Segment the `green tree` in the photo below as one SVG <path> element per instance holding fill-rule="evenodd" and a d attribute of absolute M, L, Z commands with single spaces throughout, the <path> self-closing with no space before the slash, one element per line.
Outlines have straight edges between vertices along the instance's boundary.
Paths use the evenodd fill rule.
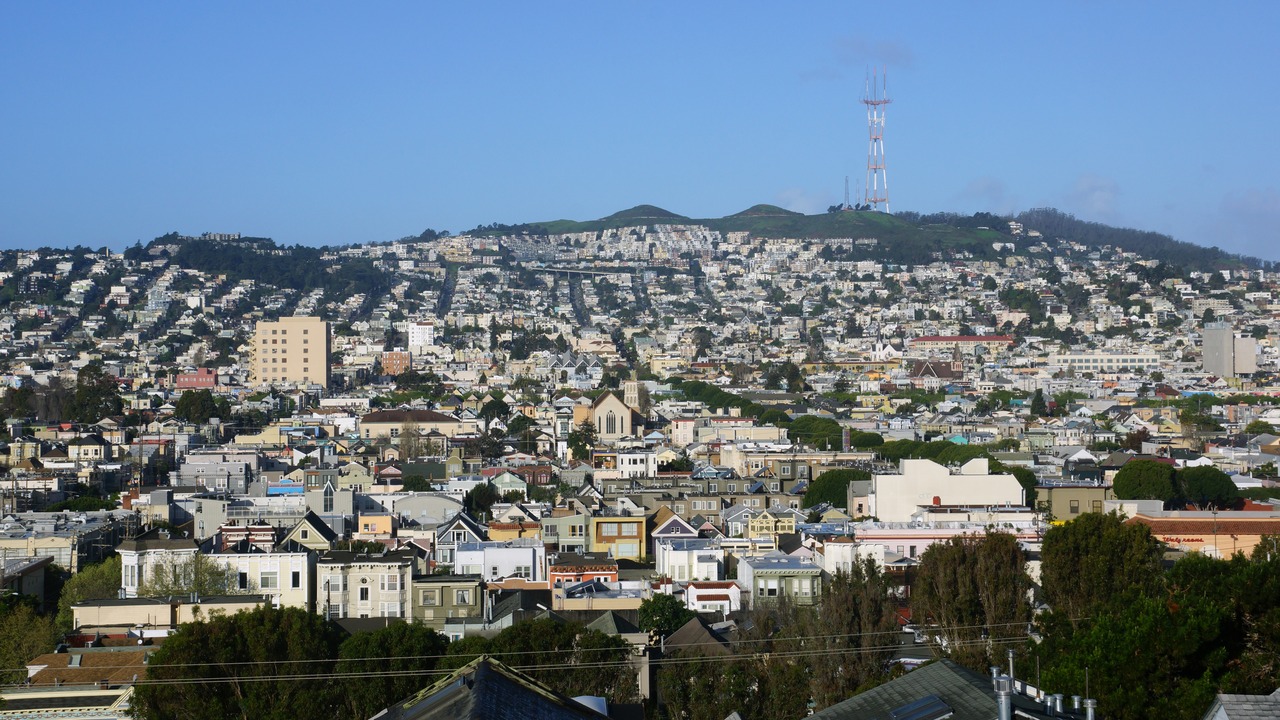
<path fill-rule="evenodd" d="M 1152 460 L 1131 460 L 1123 465 L 1116 475 L 1113 482 L 1113 491 L 1117 499 L 1156 499 L 1168 502 L 1176 498 L 1175 470 L 1172 466 Z"/>
<path fill-rule="evenodd" d="M 592 450 L 598 442 L 597 431 L 590 419 L 585 419 L 570 432 L 567 441 L 567 445 L 575 460 L 584 461 L 590 461 Z"/>
<path fill-rule="evenodd" d="M 1030 413 L 1035 416 L 1040 417 L 1048 416 L 1048 409 L 1044 394 L 1042 389 L 1037 388 L 1032 398 L 1030 405 Z"/>
<path fill-rule="evenodd" d="M 418 474 L 413 474 L 402 477 L 403 490 L 407 492 L 431 492 L 431 483 L 425 476 Z"/>
<path fill-rule="evenodd" d="M 497 398 L 492 398 L 481 407 L 479 412 L 479 416 L 487 421 L 500 420 L 504 420 L 510 416 L 511 412 L 510 406 L 504 400 Z"/>
<path fill-rule="evenodd" d="M 463 500 L 463 508 L 471 517 L 482 518 L 486 517 L 493 505 L 501 501 L 501 496 L 495 487 L 487 481 L 477 485 L 465 494 Z"/>
<path fill-rule="evenodd" d="M 218 414 L 218 408 L 212 393 L 206 389 L 199 390 L 187 390 L 179 398 L 175 404 L 174 415 L 179 418 L 197 424 L 202 424 Z"/>
<path fill-rule="evenodd" d="M 1139 523 L 1127 524 L 1116 514 L 1086 513 L 1069 522 L 1050 528 L 1044 536 L 1041 559 L 1041 577 L 1045 600 L 1055 612 L 1075 622 L 1098 613 L 1114 599 L 1131 595 L 1154 596 L 1158 591 L 1162 581 L 1161 549 L 1147 526 Z"/>
<path fill-rule="evenodd" d="M 1032 617 L 1028 596 L 1030 580 L 1025 571 L 1026 558 L 1015 537 L 1006 533 L 991 532 L 981 537 L 967 536 L 955 537 L 944 543 L 934 543 L 923 554 L 911 591 L 911 609 L 918 622 L 937 626 L 933 631 L 942 651 L 954 660 L 974 669 L 985 669 L 997 659 L 991 651 L 1000 639 L 1020 637 L 1025 634 L 1025 623 Z"/>
<path fill-rule="evenodd" d="M 891 641 L 898 633 L 896 603 L 890 584 L 874 562 L 854 563 L 850 572 L 838 572 L 824 590 L 822 604 L 808 615 L 813 619 L 803 634 L 817 639 L 808 672 L 809 694 L 818 709 L 833 705 L 884 679 L 894 652 Z"/>
<path fill-rule="evenodd" d="M 339 648 L 336 674 L 359 673 L 364 675 L 343 680 L 344 691 L 342 695 L 347 717 L 366 718 L 373 716 L 393 703 L 404 699 L 424 688 L 424 677 L 435 670 L 439 657 L 444 655 L 449 645 L 447 637 L 423 625 L 411 623 L 398 622 L 371 632 L 358 633 L 344 640 Z"/>
<path fill-rule="evenodd" d="M 1244 430 L 1246 434 L 1254 435 L 1259 434 L 1275 434 L 1276 429 L 1271 423 L 1261 420 L 1254 420 L 1247 424 Z"/>
<path fill-rule="evenodd" d="M 871 479 L 871 474 L 865 470 L 855 469 L 840 469 L 826 471 L 820 475 L 809 484 L 802 501 L 804 507 L 812 507 L 825 501 L 836 507 L 844 508 L 848 505 L 847 496 L 847 488 L 853 481 L 866 481 Z"/>
<path fill-rule="evenodd" d="M 26 598 L 7 598 L 0 605 L 0 682 L 17 682 L 25 678 L 24 665 L 38 655 L 52 652 L 61 637 L 61 632 L 51 617 L 37 613 L 34 604 Z"/>
<path fill-rule="evenodd" d="M 830 418 L 822 418 L 811 415 L 805 415 L 794 420 L 788 427 L 788 436 L 791 440 L 805 444 L 821 450 L 842 450 L 843 436 L 843 430 L 837 422 Z"/>
<path fill-rule="evenodd" d="M 337 630 L 316 614 L 295 608 L 277 609 L 267 606 L 231 615 L 215 615 L 206 620 L 181 625 L 149 660 L 147 683 L 136 685 L 133 709 L 136 716 L 150 720 L 185 718 L 196 720 L 250 719 L 257 720 L 291 720 L 295 718 L 328 718 L 341 716 L 343 683 L 328 680 L 340 640 Z"/>
<path fill-rule="evenodd" d="M 1239 497 L 1239 491 L 1235 484 L 1226 473 L 1213 466 L 1202 466 L 1200 467 L 1185 467 L 1177 471 L 1176 480 L 1180 496 L 1202 508 L 1224 509 L 1233 506 Z"/>
<path fill-rule="evenodd" d="M 113 599 L 118 597 L 122 578 L 122 560 L 117 554 L 99 563 L 83 566 L 64 583 L 58 601 L 57 623 L 59 627 L 69 631 L 73 625 L 72 606 L 81 602 L 98 599 Z"/>
<path fill-rule="evenodd" d="M 651 632 L 655 632 L 664 637 L 674 632 L 696 616 L 695 612 L 686 608 L 684 604 L 673 595 L 662 593 L 656 593 L 650 598 L 643 600 L 639 608 L 638 624 L 641 629 Z"/>
<path fill-rule="evenodd" d="M 91 362 L 78 371 L 75 389 L 66 411 L 69 419 L 76 422 L 89 423 L 97 422 L 105 417 L 119 415 L 124 407 L 118 392 L 116 379 L 105 372 L 101 363 Z"/>

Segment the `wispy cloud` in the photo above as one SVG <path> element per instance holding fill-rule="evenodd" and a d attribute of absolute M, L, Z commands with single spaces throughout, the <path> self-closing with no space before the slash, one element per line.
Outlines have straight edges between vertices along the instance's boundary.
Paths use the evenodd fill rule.
<path fill-rule="evenodd" d="M 812 193 L 802 188 L 788 188 L 779 192 L 776 196 L 776 201 L 778 205 L 786 209 L 807 214 L 815 214 L 824 212 L 831 206 L 840 202 L 832 193 Z"/>
<path fill-rule="evenodd" d="M 857 77 L 866 73 L 869 68 L 886 66 L 895 70 L 915 68 L 915 56 L 910 46 L 896 41 L 875 40 L 860 34 L 839 35 L 831 40 L 816 66 L 802 72 L 800 76 L 802 81 L 839 81 Z"/>
<path fill-rule="evenodd" d="M 972 180 L 954 196 L 963 206 L 976 212 L 981 211 L 1003 214 L 1010 214 L 1020 209 L 1017 201 L 1004 182 L 998 178 L 987 176 L 983 176 Z"/>
<path fill-rule="evenodd" d="M 1119 184 L 1112 178 L 1087 173 L 1079 176 L 1070 190 L 1066 193 L 1066 204 L 1069 209 L 1086 220 L 1113 223 L 1120 219 L 1117 207 L 1117 202 L 1121 194 Z"/>

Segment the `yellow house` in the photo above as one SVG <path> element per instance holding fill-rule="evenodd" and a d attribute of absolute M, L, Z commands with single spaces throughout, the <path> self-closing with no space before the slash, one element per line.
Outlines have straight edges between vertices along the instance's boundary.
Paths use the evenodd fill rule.
<path fill-rule="evenodd" d="M 642 515 L 636 517 L 616 515 L 591 516 L 589 533 L 590 543 L 589 552 L 606 552 L 616 559 L 640 560 L 644 558 L 646 545 L 646 517 Z"/>
<path fill-rule="evenodd" d="M 776 515 L 767 510 L 749 519 L 747 538 L 752 539 L 772 539 L 776 544 L 778 535 L 795 533 L 795 517 L 789 513 L 780 513 Z"/>
<path fill-rule="evenodd" d="M 503 541 L 527 538 L 541 540 L 541 524 L 537 522 L 491 522 L 488 526 L 489 541 Z"/>

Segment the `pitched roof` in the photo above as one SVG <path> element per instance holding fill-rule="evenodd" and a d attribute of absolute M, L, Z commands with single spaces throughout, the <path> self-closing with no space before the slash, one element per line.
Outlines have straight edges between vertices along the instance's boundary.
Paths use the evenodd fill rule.
<path fill-rule="evenodd" d="M 402 423 L 406 422 L 429 423 L 455 423 L 460 422 L 457 418 L 431 410 L 424 409 L 398 410 L 386 410 L 370 413 L 361 417 L 361 423 Z"/>
<path fill-rule="evenodd" d="M 1272 720 L 1280 715 L 1280 688 L 1268 695 L 1218 694 L 1213 705 L 1204 717 L 1209 718 L 1225 718 L 1229 720 Z"/>
<path fill-rule="evenodd" d="M 816 713 L 810 717 L 820 720 L 894 720 L 906 706 L 931 698 L 944 704 L 951 712 L 951 720 L 990 720 L 997 717 L 997 705 L 994 689 L 990 678 L 958 665 L 950 660 L 944 659 L 923 666 L 885 684 L 859 694 Z M 1015 693 L 1014 706 L 1018 715 L 1034 718 L 1044 718 L 1043 707 Z"/>

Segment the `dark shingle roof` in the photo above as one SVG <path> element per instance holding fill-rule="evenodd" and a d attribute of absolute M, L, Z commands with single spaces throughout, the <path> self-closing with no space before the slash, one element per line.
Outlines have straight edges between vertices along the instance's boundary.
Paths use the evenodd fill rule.
<path fill-rule="evenodd" d="M 481 657 L 417 695 L 389 708 L 377 717 L 381 720 L 464 720 L 476 718 L 521 718 L 525 720 L 595 720 L 606 717 L 550 689 L 533 679 L 486 657 Z"/>

